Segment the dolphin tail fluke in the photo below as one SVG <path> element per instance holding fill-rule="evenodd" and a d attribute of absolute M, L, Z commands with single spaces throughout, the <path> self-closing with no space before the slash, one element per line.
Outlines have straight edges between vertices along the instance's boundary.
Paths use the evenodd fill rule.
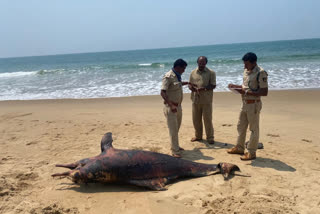
<path fill-rule="evenodd" d="M 230 175 L 234 174 L 235 171 L 240 171 L 240 168 L 236 165 L 228 163 L 219 163 L 218 166 L 219 170 L 220 168 L 220 173 L 223 175 L 225 180 L 227 180 L 228 179 Z"/>

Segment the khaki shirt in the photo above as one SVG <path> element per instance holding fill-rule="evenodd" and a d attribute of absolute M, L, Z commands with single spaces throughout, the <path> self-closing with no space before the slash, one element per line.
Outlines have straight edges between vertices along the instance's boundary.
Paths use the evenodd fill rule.
<path fill-rule="evenodd" d="M 251 72 L 246 69 L 244 70 L 243 77 L 243 81 L 242 88 L 250 92 L 258 90 L 260 88 L 268 88 L 268 75 L 266 71 L 264 71 L 264 69 L 258 66 L 256 66 Z M 259 100 L 260 98 L 261 97 L 246 95 L 242 95 L 242 99 L 247 100 Z M 259 73 L 259 78 L 258 76 Z"/>
<path fill-rule="evenodd" d="M 171 70 L 165 74 L 162 80 L 162 85 L 161 90 L 166 90 L 167 95 L 169 100 L 179 104 L 179 105 L 182 103 L 183 97 L 182 83 L 178 81 L 178 79 L 175 73 Z"/>
<path fill-rule="evenodd" d="M 192 71 L 190 75 L 189 82 L 193 84 L 197 85 L 198 88 L 205 87 L 207 87 L 209 84 L 216 85 L 216 73 L 212 70 L 211 70 L 206 67 L 202 72 L 198 68 Z M 208 104 L 212 103 L 213 95 L 213 90 L 209 90 L 207 91 L 202 91 L 198 94 L 199 93 L 193 92 L 191 94 L 191 99 L 193 103 L 198 104 Z"/>

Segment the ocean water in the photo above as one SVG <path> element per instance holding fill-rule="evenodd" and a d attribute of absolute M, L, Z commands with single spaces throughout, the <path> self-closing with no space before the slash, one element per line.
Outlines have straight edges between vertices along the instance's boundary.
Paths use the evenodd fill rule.
<path fill-rule="evenodd" d="M 188 67 L 182 77 L 184 81 L 188 80 L 191 71 L 197 67 L 196 60 L 199 55 L 207 56 L 209 61 L 207 66 L 215 71 L 217 75 L 217 91 L 226 91 L 229 83 L 241 84 L 243 69 L 242 56 L 247 52 L 251 51 L 257 53 L 259 66 L 263 67 L 269 74 L 269 90 L 291 89 L 320 88 L 320 39 L 298 40 L 216 45 L 145 50 L 125 51 L 91 53 L 28 57 L 10 58 L 0 58 L 0 100 L 25 100 L 40 99 L 91 98 L 117 97 L 160 94 L 161 81 L 164 74 L 171 69 L 173 63 L 177 58 L 182 58 L 188 62 Z M 186 86 L 185 92 L 189 92 Z"/>

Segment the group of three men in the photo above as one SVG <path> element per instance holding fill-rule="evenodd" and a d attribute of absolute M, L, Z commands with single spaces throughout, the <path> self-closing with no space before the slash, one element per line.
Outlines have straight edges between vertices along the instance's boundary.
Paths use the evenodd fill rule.
<path fill-rule="evenodd" d="M 172 69 L 164 75 L 162 80 L 161 95 L 164 100 L 164 114 L 166 118 L 170 136 L 172 156 L 180 158 L 182 149 L 179 145 L 178 133 L 181 125 L 182 117 L 182 109 L 181 105 L 183 97 L 182 85 L 187 85 L 191 91 L 192 109 L 192 116 L 195 134 L 191 141 L 201 141 L 203 129 L 202 120 L 203 120 L 208 144 L 214 144 L 214 131 L 212 121 L 212 107 L 213 91 L 216 86 L 216 75 L 214 71 L 206 67 L 208 60 L 206 56 L 199 56 L 197 62 L 199 67 L 191 72 L 189 82 L 183 82 L 181 76 L 187 67 L 187 63 L 182 58 L 175 61 Z M 237 127 L 238 133 L 238 137 L 236 146 L 226 151 L 230 154 L 242 154 L 241 160 L 251 160 L 256 158 L 256 152 L 259 140 L 259 117 L 262 106 L 260 97 L 268 95 L 268 83 L 267 79 L 268 75 L 262 68 L 257 65 L 257 57 L 254 53 L 250 52 L 244 55 L 242 59 L 244 63 L 243 85 L 228 84 L 229 89 L 238 92 L 242 97 L 242 104 Z M 246 149 L 245 143 L 246 133 L 248 126 L 251 133 L 249 142 Z"/>

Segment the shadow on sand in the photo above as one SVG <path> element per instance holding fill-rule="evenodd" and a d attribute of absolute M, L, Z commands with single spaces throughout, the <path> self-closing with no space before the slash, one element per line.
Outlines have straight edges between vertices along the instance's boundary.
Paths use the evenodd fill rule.
<path fill-rule="evenodd" d="M 210 144 L 205 140 L 201 140 L 199 141 L 195 141 L 197 142 L 201 145 L 203 145 L 207 148 L 204 149 L 227 149 L 233 147 L 233 145 L 228 143 L 217 141 L 216 140 L 214 144 Z"/>
<path fill-rule="evenodd" d="M 205 156 L 201 151 L 202 148 L 195 148 L 192 150 L 186 150 L 182 152 L 182 158 L 188 160 L 192 161 L 199 160 L 214 160 L 214 158 L 210 156 Z"/>
<path fill-rule="evenodd" d="M 186 150 L 182 152 L 182 158 L 193 161 L 200 160 L 214 160 L 214 158 L 210 156 L 205 156 L 201 151 L 201 150 L 208 149 L 228 149 L 234 146 L 231 144 L 226 143 L 218 141 L 215 141 L 214 144 L 208 144 L 206 140 L 202 140 L 200 141 L 196 141 L 203 147 L 199 147 L 195 148 L 192 150 Z"/>
<path fill-rule="evenodd" d="M 56 189 L 61 191 L 68 190 L 72 190 L 77 192 L 86 193 L 95 193 L 114 192 L 147 192 L 154 191 L 149 189 L 132 185 L 127 184 L 115 183 L 110 184 L 100 183 L 79 184 L 70 183 L 61 183 L 62 187 Z"/>
<path fill-rule="evenodd" d="M 296 169 L 279 160 L 269 159 L 271 158 L 265 158 L 257 157 L 255 161 L 254 159 L 251 164 L 251 165 L 255 167 L 268 168 L 272 168 L 279 171 L 284 171 L 295 172 L 296 170 Z"/>
<path fill-rule="evenodd" d="M 208 144 L 206 140 L 205 140 L 198 141 L 199 144 L 205 146 L 203 147 L 199 147 L 195 148 L 192 150 L 186 150 L 182 152 L 182 157 L 185 159 L 193 161 L 200 160 L 214 160 L 214 158 L 210 156 L 205 156 L 201 151 L 201 150 L 210 149 L 227 149 L 233 147 L 233 145 L 231 144 L 226 143 L 217 141 L 216 140 L 214 144 Z"/>
<path fill-rule="evenodd" d="M 71 190 L 82 193 L 90 193 L 121 192 L 159 192 L 159 190 L 152 190 L 145 187 L 142 187 L 128 184 L 124 183 L 92 183 L 86 184 L 64 183 L 60 183 L 61 187 L 60 187 L 55 190 L 63 191 L 67 190 Z M 165 188 L 168 189 L 172 185 L 176 183 L 192 179 L 196 179 L 198 177 L 182 177 L 170 181 L 166 184 Z M 212 175 L 218 175 L 223 176 L 218 172 L 213 172 Z M 234 177 L 234 175 L 230 175 L 229 179 L 228 180 Z"/>

